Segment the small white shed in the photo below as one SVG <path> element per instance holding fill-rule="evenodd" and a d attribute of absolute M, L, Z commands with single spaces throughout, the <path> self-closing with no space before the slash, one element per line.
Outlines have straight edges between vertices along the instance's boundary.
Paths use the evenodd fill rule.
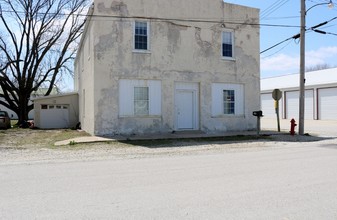
<path fill-rule="evenodd" d="M 70 128 L 75 127 L 79 121 L 78 112 L 79 112 L 78 107 L 78 93 L 69 93 L 67 94 L 57 95 L 41 97 L 34 99 L 34 110 L 35 114 L 34 121 L 36 127 L 43 129 L 49 129 Z"/>

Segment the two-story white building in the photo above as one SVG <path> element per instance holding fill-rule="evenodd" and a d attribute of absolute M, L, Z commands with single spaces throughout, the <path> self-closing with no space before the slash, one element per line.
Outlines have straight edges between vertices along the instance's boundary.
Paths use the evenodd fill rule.
<path fill-rule="evenodd" d="M 198 130 L 208 133 L 255 129 L 256 120 L 251 112 L 260 109 L 260 100 L 259 10 L 257 9 L 225 3 L 221 0 L 113 0 L 95 0 L 89 12 L 85 29 L 75 63 L 75 88 L 79 94 L 79 119 L 82 129 L 92 134 L 101 135 L 156 133 L 191 130 Z"/>

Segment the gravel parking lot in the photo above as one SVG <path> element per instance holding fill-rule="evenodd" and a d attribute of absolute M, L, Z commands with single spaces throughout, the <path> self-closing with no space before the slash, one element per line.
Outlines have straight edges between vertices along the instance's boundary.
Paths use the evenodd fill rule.
<path fill-rule="evenodd" d="M 114 159 L 133 158 L 154 157 L 164 155 L 205 154 L 215 152 L 232 152 L 253 151 L 298 145 L 300 146 L 303 142 L 319 141 L 323 143 L 334 144 L 337 136 L 337 122 L 315 121 L 306 122 L 306 130 L 310 132 L 310 136 L 291 136 L 287 134 L 288 120 L 281 120 L 281 126 L 283 133 L 279 133 L 275 132 L 275 120 L 269 119 L 262 119 L 262 135 L 261 139 L 250 138 L 242 140 L 242 136 L 234 137 L 229 140 L 207 139 L 203 140 L 193 138 L 185 140 L 164 140 L 136 142 L 120 142 L 114 141 L 106 143 L 100 143 L 80 144 L 61 146 L 53 146 L 56 141 L 64 140 L 76 137 L 84 137 L 89 135 L 87 133 L 74 130 L 41 130 L 19 129 L 0 130 L 0 164 L 38 163 L 56 161 L 80 161 L 95 160 Z M 253 134 L 250 131 L 249 135 Z"/>
<path fill-rule="evenodd" d="M 301 146 L 303 141 L 309 143 L 313 141 L 319 141 L 329 143 L 334 143 L 335 139 L 308 136 L 298 137 L 300 136 L 278 135 L 265 136 L 261 139 L 221 141 L 214 139 L 198 140 L 200 139 L 176 140 L 138 141 L 130 142 L 119 142 L 115 141 L 104 143 L 95 143 L 68 145 L 59 147 L 37 143 L 33 144 L 29 143 L 18 145 L 13 143 L 13 138 L 10 143 L 1 142 L 0 147 L 0 165 L 11 164 L 34 163 L 59 162 L 72 161 L 85 161 L 115 159 L 143 158 L 163 156 L 192 155 L 218 153 L 269 150 L 274 148 L 292 146 L 296 145 Z"/>

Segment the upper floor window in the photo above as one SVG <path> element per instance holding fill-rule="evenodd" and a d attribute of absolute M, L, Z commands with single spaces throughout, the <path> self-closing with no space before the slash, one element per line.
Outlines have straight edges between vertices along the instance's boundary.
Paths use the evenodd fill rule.
<path fill-rule="evenodd" d="M 134 49 L 137 50 L 149 50 L 149 26 L 148 22 L 146 22 L 136 21 L 134 27 Z"/>
<path fill-rule="evenodd" d="M 226 31 L 222 32 L 222 56 L 226 58 L 233 58 L 234 56 L 234 33 L 231 31 Z"/>

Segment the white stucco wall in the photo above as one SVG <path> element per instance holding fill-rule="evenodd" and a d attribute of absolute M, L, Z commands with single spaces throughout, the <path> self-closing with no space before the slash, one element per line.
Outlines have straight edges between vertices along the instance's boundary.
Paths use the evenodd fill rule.
<path fill-rule="evenodd" d="M 169 132 L 175 129 L 174 90 L 176 82 L 193 82 L 199 84 L 198 104 L 199 118 L 198 122 L 200 130 L 207 132 L 242 130 L 253 129 L 256 125 L 256 120 L 252 115 L 252 111 L 259 110 L 260 106 L 259 43 L 259 26 L 247 25 L 243 23 L 259 23 L 258 10 L 246 7 L 224 3 L 220 0 L 205 1 L 201 0 L 170 1 L 162 0 L 150 0 L 136 1 L 132 0 L 116 1 L 96 0 L 94 11 L 95 16 L 91 18 L 77 59 L 77 69 L 80 63 L 79 59 L 84 55 L 84 70 L 77 70 L 80 75 L 78 89 L 80 96 L 80 112 L 85 111 L 85 117 L 81 113 L 82 128 L 90 133 L 99 134 L 143 133 L 154 132 Z M 162 96 L 162 113 L 160 117 L 119 117 L 119 79 L 150 80 L 161 80 Z M 211 96 L 212 83 L 237 84 L 243 85 L 244 95 L 243 114 L 236 116 L 212 116 L 211 112 L 212 100 Z M 110 16 L 194 19 L 199 19 L 219 21 L 223 20 L 224 24 L 216 22 L 200 22 L 147 19 L 140 19 L 150 22 L 150 53 L 138 53 L 133 51 L 133 22 L 139 19 L 129 18 L 118 18 Z M 235 34 L 235 60 L 223 59 L 221 55 L 222 33 L 224 29 L 233 30 Z M 93 54 L 87 55 L 84 48 L 90 48 Z M 83 90 L 85 90 L 85 107 L 81 102 L 83 98 Z"/>
<path fill-rule="evenodd" d="M 81 122 L 81 126 L 85 128 L 88 133 L 94 134 L 94 118 L 95 106 L 93 105 L 94 101 L 94 93 L 95 95 L 94 86 L 94 62 L 92 46 L 93 44 L 93 23 L 89 21 L 92 19 L 89 15 L 85 29 L 77 55 L 75 62 L 75 75 L 74 86 L 79 95 L 79 121 Z M 93 13 L 92 12 L 93 8 L 89 9 L 89 14 Z"/>

